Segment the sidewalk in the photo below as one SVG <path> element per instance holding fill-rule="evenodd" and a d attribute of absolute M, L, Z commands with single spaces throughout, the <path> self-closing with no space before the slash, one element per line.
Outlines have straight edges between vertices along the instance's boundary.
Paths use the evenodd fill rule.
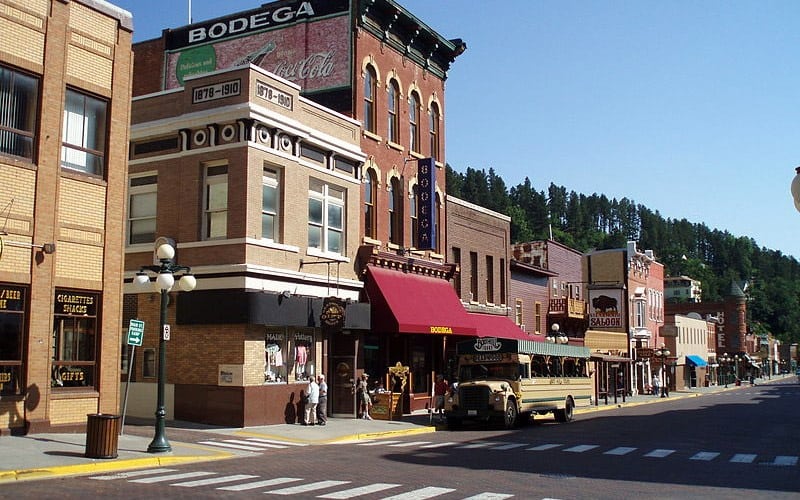
<path fill-rule="evenodd" d="M 248 454 L 248 452 L 228 451 L 217 447 L 174 441 L 176 435 L 186 436 L 187 432 L 208 433 L 209 437 L 229 437 L 243 439 L 249 437 L 284 441 L 299 444 L 320 444 L 381 438 L 392 436 L 435 432 L 437 428 L 427 413 L 404 416 L 402 421 L 363 420 L 346 418 L 329 418 L 326 426 L 308 426 L 283 424 L 243 428 L 228 428 L 199 426 L 184 422 L 167 422 L 167 433 L 172 452 L 154 454 L 146 452 L 153 435 L 152 422 L 140 421 L 126 424 L 122 435 L 118 437 L 118 457 L 111 459 L 86 458 L 86 434 L 36 434 L 25 436 L 0 436 L 0 445 L 5 451 L 0 458 L 0 483 L 22 480 L 42 479 L 57 476 L 102 473 L 140 468 L 170 466 L 188 463 L 227 459 Z M 576 415 L 641 404 L 664 403 L 680 398 L 700 396 L 704 394 L 750 387 L 746 384 L 740 386 L 697 388 L 679 392 L 671 392 L 669 398 L 644 395 L 626 397 L 626 401 L 609 399 L 608 406 L 601 400 L 598 406 L 576 409 Z"/>

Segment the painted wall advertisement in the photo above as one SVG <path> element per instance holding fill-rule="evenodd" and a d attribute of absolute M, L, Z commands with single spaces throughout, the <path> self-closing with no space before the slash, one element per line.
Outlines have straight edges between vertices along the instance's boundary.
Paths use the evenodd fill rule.
<path fill-rule="evenodd" d="M 589 292 L 589 329 L 598 329 L 623 328 L 622 316 L 625 312 L 625 305 L 622 299 L 622 289 L 591 289 Z"/>
<path fill-rule="evenodd" d="M 166 33 L 166 55 L 165 90 L 182 86 L 186 77 L 248 64 L 253 64 L 301 86 L 305 93 L 349 86 L 350 69 L 349 0 L 315 0 L 307 1 L 289 0 L 262 5 L 260 8 L 171 30 Z"/>

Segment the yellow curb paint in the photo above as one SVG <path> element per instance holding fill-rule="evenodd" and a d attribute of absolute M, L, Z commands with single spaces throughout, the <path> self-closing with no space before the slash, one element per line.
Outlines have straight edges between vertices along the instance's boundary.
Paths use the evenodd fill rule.
<path fill-rule="evenodd" d="M 166 466 L 220 460 L 231 458 L 237 455 L 226 452 L 219 452 L 211 455 L 177 456 L 153 457 L 134 459 L 125 459 L 103 462 L 95 462 L 84 464 L 4 471 L 0 471 L 0 484 L 15 481 L 37 480 L 57 476 L 62 476 L 92 474 L 159 466 Z"/>

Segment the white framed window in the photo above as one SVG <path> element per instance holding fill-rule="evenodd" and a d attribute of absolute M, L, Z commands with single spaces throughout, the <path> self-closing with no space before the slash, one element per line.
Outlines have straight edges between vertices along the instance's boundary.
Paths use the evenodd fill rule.
<path fill-rule="evenodd" d="M 228 168 L 227 164 L 216 164 L 205 164 L 204 213 L 204 220 L 203 235 L 204 239 L 226 238 L 227 234 L 228 196 L 228 179 L 227 174 Z"/>
<path fill-rule="evenodd" d="M 129 178 L 128 217 L 128 236 L 127 241 L 128 245 L 156 242 L 157 192 L 157 174 L 152 174 L 133 176 Z"/>
<path fill-rule="evenodd" d="M 636 297 L 638 298 L 634 298 L 634 326 L 637 328 L 645 328 L 646 308 L 646 300 L 642 297 L 643 298 Z"/>
<path fill-rule="evenodd" d="M 66 168 L 100 176 L 104 175 L 104 164 L 107 118 L 107 103 L 76 91 L 67 88 L 66 95 L 62 131 L 61 166 Z"/>
<path fill-rule="evenodd" d="M 279 173 L 277 169 L 265 166 L 263 170 L 262 183 L 262 217 L 261 215 L 262 238 L 277 241 L 279 240 L 280 229 L 279 225 L 280 221 L 279 213 L 280 199 L 280 184 Z"/>
<path fill-rule="evenodd" d="M 327 184 L 320 180 L 310 178 L 308 210 L 308 246 L 326 252 L 338 254 L 344 254 L 344 232 L 345 190 L 340 187 Z"/>

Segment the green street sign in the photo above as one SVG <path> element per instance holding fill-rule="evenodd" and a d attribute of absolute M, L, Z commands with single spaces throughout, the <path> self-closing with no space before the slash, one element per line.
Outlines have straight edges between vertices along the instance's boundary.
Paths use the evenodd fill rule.
<path fill-rule="evenodd" d="M 131 319 L 129 323 L 128 333 L 127 338 L 127 345 L 141 346 L 142 344 L 144 332 L 144 321 L 133 319 Z"/>

